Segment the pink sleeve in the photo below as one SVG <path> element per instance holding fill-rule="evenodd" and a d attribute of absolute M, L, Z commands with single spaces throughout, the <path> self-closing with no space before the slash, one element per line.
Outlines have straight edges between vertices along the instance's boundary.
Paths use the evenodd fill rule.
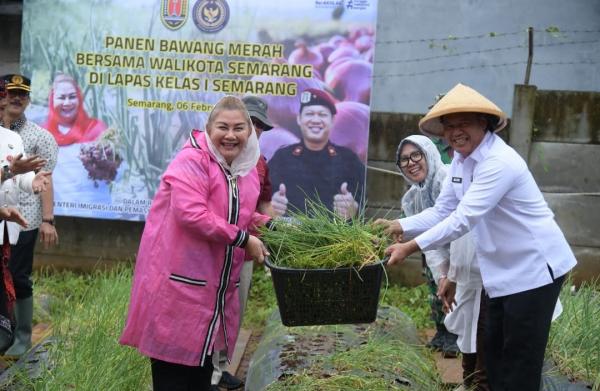
<path fill-rule="evenodd" d="M 240 247 L 245 246 L 249 234 L 236 226 L 227 222 L 224 218 L 214 214 L 208 208 L 208 174 L 206 168 L 206 161 L 198 159 L 197 151 L 184 149 L 177 156 L 164 175 L 164 181 L 171 189 L 171 208 L 178 224 L 186 229 L 192 230 L 200 237 L 209 241 L 225 243 Z M 227 197 L 226 193 L 215 196 Z"/>

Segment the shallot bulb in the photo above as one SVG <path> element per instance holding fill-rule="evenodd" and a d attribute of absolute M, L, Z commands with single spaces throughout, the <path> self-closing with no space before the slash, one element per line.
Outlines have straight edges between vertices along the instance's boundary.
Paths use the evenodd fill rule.
<path fill-rule="evenodd" d="M 325 74 L 325 82 L 331 89 L 339 100 L 346 101 L 354 101 L 368 104 L 370 100 L 371 79 L 373 70 L 372 64 L 362 59 L 349 59 L 347 60 L 342 60 L 329 66 Z"/>
<path fill-rule="evenodd" d="M 343 146 L 348 148 L 355 152 L 362 162 L 366 164 L 367 158 L 369 122 L 369 107 L 365 104 L 357 102 L 348 101 L 346 102 L 340 102 L 336 104 L 337 113 L 335 117 L 333 126 L 330 136 L 330 140 L 335 144 Z"/>
<path fill-rule="evenodd" d="M 332 45 L 334 47 L 338 47 L 342 45 L 343 43 L 347 42 L 346 38 L 340 35 L 334 35 L 329 39 L 328 44 Z"/>
<path fill-rule="evenodd" d="M 360 26 L 362 27 L 357 27 L 351 28 L 350 32 L 348 34 L 348 39 L 352 42 L 354 42 L 362 36 L 371 35 L 372 29 L 369 25 L 369 27 L 365 26 Z"/>
<path fill-rule="evenodd" d="M 349 46 L 343 46 L 336 49 L 331 53 L 327 59 L 330 64 L 331 64 L 344 58 L 360 58 L 360 52 L 356 48 Z"/>
<path fill-rule="evenodd" d="M 322 65 L 323 61 L 323 57 L 320 52 L 320 51 L 307 47 L 304 41 L 301 40 L 296 43 L 296 49 L 289 55 L 288 62 L 291 64 L 308 64 L 313 66 L 313 68 L 318 69 Z"/>
<path fill-rule="evenodd" d="M 355 40 L 354 43 L 355 48 L 359 50 L 362 53 L 372 48 L 374 43 L 374 38 L 371 36 L 367 35 L 363 35 Z"/>

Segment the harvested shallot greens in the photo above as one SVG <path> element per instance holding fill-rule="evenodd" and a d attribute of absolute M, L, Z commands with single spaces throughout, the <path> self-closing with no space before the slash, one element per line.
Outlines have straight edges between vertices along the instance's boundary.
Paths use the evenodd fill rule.
<path fill-rule="evenodd" d="M 306 213 L 296 212 L 289 212 L 289 218 L 277 220 L 273 230 L 261 228 L 261 238 L 268 248 L 271 254 L 269 262 L 275 266 L 299 269 L 330 269 L 344 267 L 360 267 L 380 261 L 384 256 L 384 251 L 389 243 L 383 232 L 382 228 L 373 226 L 370 221 L 365 221 L 363 213 L 353 219 L 347 220 L 327 209 L 321 202 L 306 200 Z"/>

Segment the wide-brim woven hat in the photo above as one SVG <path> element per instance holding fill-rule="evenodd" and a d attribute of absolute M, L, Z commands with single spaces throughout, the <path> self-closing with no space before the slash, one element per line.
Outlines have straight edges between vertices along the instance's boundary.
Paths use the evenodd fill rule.
<path fill-rule="evenodd" d="M 443 126 L 440 120 L 442 116 L 457 113 L 471 112 L 489 114 L 498 118 L 497 123 L 493 130 L 497 132 L 504 128 L 507 123 L 507 116 L 501 109 L 488 99 L 472 88 L 459 83 L 444 95 L 429 111 L 419 122 L 419 128 L 421 132 L 429 136 L 439 137 L 443 137 Z"/>

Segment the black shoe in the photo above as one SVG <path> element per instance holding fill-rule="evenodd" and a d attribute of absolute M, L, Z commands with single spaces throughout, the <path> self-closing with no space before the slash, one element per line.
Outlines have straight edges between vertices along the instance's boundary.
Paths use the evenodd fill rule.
<path fill-rule="evenodd" d="M 459 355 L 460 351 L 457 345 L 457 335 L 449 332 L 446 332 L 445 338 L 445 342 L 442 348 L 442 354 L 444 358 L 455 358 Z"/>
<path fill-rule="evenodd" d="M 209 391 L 220 391 L 219 387 L 216 385 L 211 385 L 209 389 Z"/>
<path fill-rule="evenodd" d="M 445 340 L 447 332 L 445 329 L 438 329 L 436 333 L 432 339 L 425 346 L 436 351 L 441 351 L 443 348 L 446 342 Z"/>
<path fill-rule="evenodd" d="M 227 371 L 223 371 L 222 374 L 221 378 L 219 382 L 219 387 L 225 388 L 228 390 L 235 390 L 241 388 L 244 384 L 244 382 L 231 374 Z"/>

